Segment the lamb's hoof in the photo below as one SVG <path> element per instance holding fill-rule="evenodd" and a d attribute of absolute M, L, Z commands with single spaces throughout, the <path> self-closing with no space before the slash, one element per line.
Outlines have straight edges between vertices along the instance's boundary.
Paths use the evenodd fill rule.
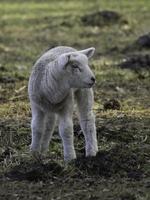
<path fill-rule="evenodd" d="M 76 158 L 76 157 L 75 153 L 74 155 L 65 156 L 64 159 L 65 163 L 69 163 L 73 162 Z"/>
<path fill-rule="evenodd" d="M 95 151 L 86 152 L 86 157 L 95 157 L 96 156 L 98 151 L 97 150 Z"/>

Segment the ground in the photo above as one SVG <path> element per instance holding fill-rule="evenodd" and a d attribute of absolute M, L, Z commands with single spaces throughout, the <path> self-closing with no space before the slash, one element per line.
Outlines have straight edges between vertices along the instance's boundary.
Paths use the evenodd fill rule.
<path fill-rule="evenodd" d="M 0 5 L 0 84 L 0 199 L 67 199 L 71 200 L 75 199 L 96 200 L 100 199 L 115 200 L 146 200 L 150 199 L 150 181 L 149 177 L 150 171 L 150 56 L 150 36 L 149 32 L 150 22 L 150 2 L 145 0 L 141 1 L 135 0 L 115 1 L 87 1 L 83 0 L 69 1 L 65 0 L 59 1 L 48 0 L 44 1 L 35 0 L 22 2 L 18 0 L 11 1 L 9 0 L 1 0 Z M 97 82 L 94 87 L 95 99 L 94 110 L 96 117 L 96 123 L 98 138 L 99 152 L 95 158 L 85 158 L 84 153 L 84 139 L 75 114 L 74 121 L 75 145 L 78 157 L 76 160 L 67 165 L 63 160 L 62 144 L 56 128 L 47 156 L 42 160 L 36 161 L 30 156 L 29 148 L 31 137 L 30 124 L 31 114 L 27 92 L 27 86 L 30 73 L 33 64 L 40 55 L 47 49 L 59 45 L 73 46 L 78 49 L 83 49 L 93 46 L 97 49 L 95 55 L 90 62 L 90 66 L 95 73 Z"/>

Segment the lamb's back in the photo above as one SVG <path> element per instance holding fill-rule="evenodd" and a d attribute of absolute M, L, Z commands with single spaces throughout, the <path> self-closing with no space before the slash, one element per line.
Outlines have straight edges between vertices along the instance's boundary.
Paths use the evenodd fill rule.
<path fill-rule="evenodd" d="M 77 50 L 71 47 L 63 46 L 59 46 L 48 50 L 39 58 L 35 64 L 35 67 L 40 67 L 40 68 L 45 66 L 49 63 L 53 61 L 62 54 L 65 53 L 73 52 L 77 51 Z"/>

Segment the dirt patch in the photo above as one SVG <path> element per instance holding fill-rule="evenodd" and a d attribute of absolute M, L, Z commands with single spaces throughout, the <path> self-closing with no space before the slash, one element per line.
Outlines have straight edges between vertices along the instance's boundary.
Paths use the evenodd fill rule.
<path fill-rule="evenodd" d="M 92 13 L 82 16 L 81 20 L 84 25 L 91 26 L 102 26 L 116 24 L 121 23 L 125 23 L 123 24 L 127 23 L 127 20 L 124 20 L 122 16 L 118 12 L 106 10 L 102 11 L 99 11 Z"/>
<path fill-rule="evenodd" d="M 47 182 L 48 181 L 53 181 L 59 178 L 60 180 L 63 176 L 67 177 L 74 178 L 78 177 L 78 179 L 87 177 L 91 177 L 95 176 L 108 178 L 116 176 L 121 177 L 127 177 L 136 180 L 140 180 L 144 175 L 144 171 L 143 173 L 142 167 L 145 162 L 141 154 L 137 154 L 135 150 L 131 150 L 128 146 L 124 144 L 120 144 L 111 149 L 107 151 L 99 151 L 95 157 L 91 157 L 87 158 L 83 156 L 77 159 L 69 165 L 72 167 L 73 171 L 71 171 L 69 167 L 66 169 L 55 161 L 49 161 L 44 164 L 42 162 L 24 161 L 10 170 L 9 172 L 4 175 L 7 178 L 14 181 L 18 180 L 19 181 L 26 180 L 34 182 L 41 181 Z"/>
<path fill-rule="evenodd" d="M 141 155 L 136 153 L 136 151 L 132 151 L 127 145 L 117 145 L 113 148 L 108 151 L 101 151 L 97 153 L 96 157 L 87 158 L 83 157 L 77 159 L 75 163 L 76 163 L 76 167 L 81 171 L 79 172 L 89 175 L 93 175 L 107 177 L 111 177 L 115 175 L 119 176 L 120 177 L 126 177 L 137 180 L 143 177 L 143 173 L 141 168 L 139 168 L 144 161 Z M 125 149 L 127 150 L 125 152 L 124 148 Z"/>
<path fill-rule="evenodd" d="M 62 176 L 64 173 L 64 169 L 62 166 L 55 162 L 50 162 L 45 164 L 34 162 L 29 162 L 25 161 L 21 163 L 20 164 L 20 165 L 15 166 L 11 171 L 5 174 L 5 177 L 9 178 L 11 180 L 20 180 L 18 181 L 26 180 L 35 182 L 40 181 L 44 181 L 55 180 L 56 177 L 62 177 Z"/>
<path fill-rule="evenodd" d="M 148 54 L 143 55 L 139 54 L 140 55 L 133 55 L 123 60 L 123 62 L 119 64 L 121 67 L 122 68 L 128 68 L 134 70 L 145 69 L 150 70 L 150 55 Z"/>

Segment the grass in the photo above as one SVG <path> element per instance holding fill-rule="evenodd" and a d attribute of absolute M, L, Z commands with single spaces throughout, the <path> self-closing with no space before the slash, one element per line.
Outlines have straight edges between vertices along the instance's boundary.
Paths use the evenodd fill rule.
<path fill-rule="evenodd" d="M 37 0 L 20 2 L 20 0 L 10 1 L 1 0 L 0 5 L 0 80 L 0 182 L 0 199 L 85 199 L 148 200 L 150 197 L 149 189 L 150 159 L 149 155 L 150 143 L 150 92 L 150 73 L 148 68 L 146 69 L 141 68 L 142 64 L 139 64 L 140 70 L 131 70 L 132 65 L 127 69 L 123 69 L 118 65 L 127 57 L 135 55 L 149 54 L 149 48 L 137 48 L 134 44 L 138 37 L 149 32 L 150 23 L 149 18 L 150 2 L 146 0 L 140 1 L 136 0 L 130 1 L 99 1 L 95 0 L 88 2 L 84 0 L 80 1 L 57 1 L 47 0 L 43 2 Z M 75 136 L 75 146 L 77 151 L 78 159 L 74 162 L 66 166 L 63 161 L 62 144 L 56 128 L 49 150 L 49 153 L 42 163 L 36 163 L 30 155 L 29 148 L 31 138 L 30 133 L 30 125 L 31 115 L 27 92 L 28 79 L 33 64 L 42 52 L 49 47 L 57 46 L 58 45 L 66 45 L 81 49 L 92 46 L 96 46 L 96 55 L 90 63 L 92 68 L 96 75 L 97 82 L 94 88 L 95 96 L 95 104 L 94 109 L 96 116 L 96 123 L 99 146 L 99 152 L 96 158 L 85 159 L 84 154 L 84 139 L 80 131 L 80 128 L 76 119 L 74 128 Z M 111 10 L 121 14 L 126 23 L 103 24 L 103 26 L 85 26 L 81 20 L 82 16 L 98 11 Z M 120 110 L 114 110 L 113 106 L 109 110 L 104 109 L 107 102 L 108 105 L 110 99 L 115 99 L 120 104 Z"/>

